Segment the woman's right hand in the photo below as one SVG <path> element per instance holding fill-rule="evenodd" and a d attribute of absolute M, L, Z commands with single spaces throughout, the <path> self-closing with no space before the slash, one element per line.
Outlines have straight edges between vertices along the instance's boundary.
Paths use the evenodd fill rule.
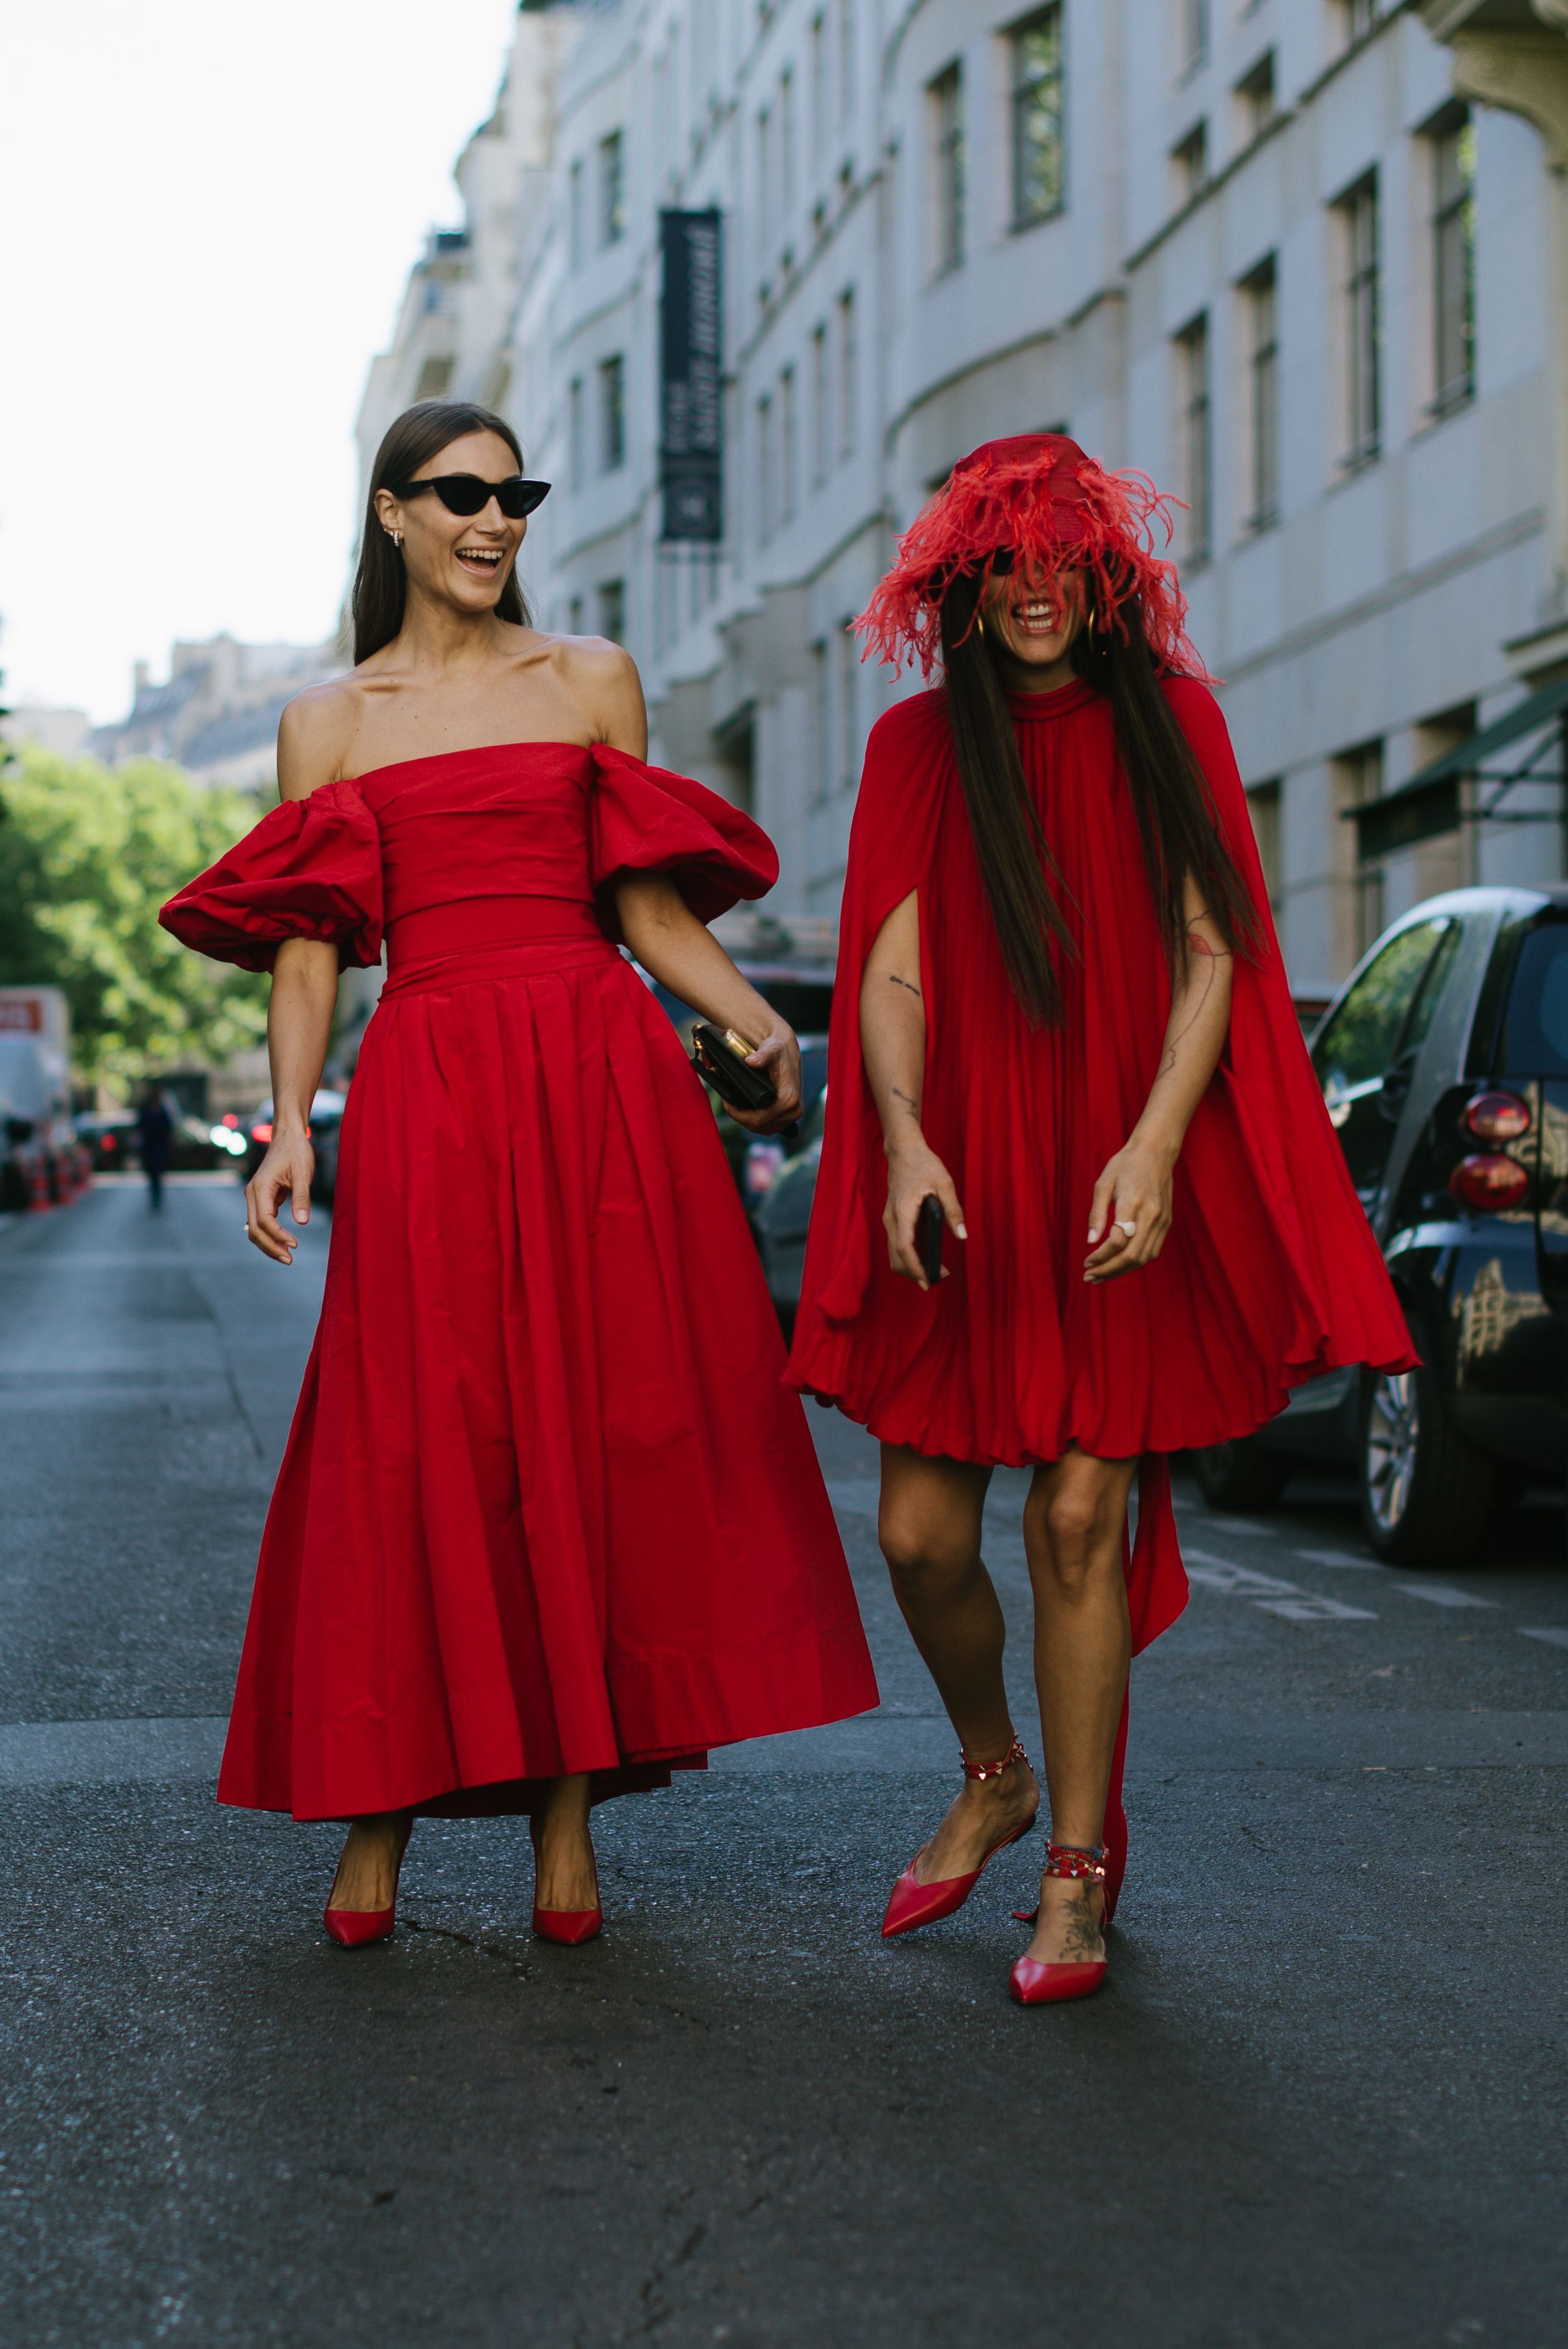
<path fill-rule="evenodd" d="M 922 1139 L 888 1154 L 888 1193 L 882 1218 L 888 1240 L 890 1266 L 894 1272 L 915 1281 L 922 1289 L 929 1288 L 915 1243 L 916 1224 L 924 1198 L 934 1195 L 941 1206 L 947 1226 L 960 1241 L 967 1238 L 962 1210 L 953 1182 L 944 1164 Z M 944 1267 L 941 1278 L 949 1277 Z"/>
<path fill-rule="evenodd" d="M 309 1221 L 311 1185 L 315 1164 L 314 1150 L 307 1133 L 273 1138 L 259 1168 L 245 1186 L 247 1238 L 263 1253 L 280 1263 L 292 1264 L 298 1237 L 284 1232 L 278 1220 L 279 1206 L 288 1197 L 294 1225 L 302 1226 Z"/>

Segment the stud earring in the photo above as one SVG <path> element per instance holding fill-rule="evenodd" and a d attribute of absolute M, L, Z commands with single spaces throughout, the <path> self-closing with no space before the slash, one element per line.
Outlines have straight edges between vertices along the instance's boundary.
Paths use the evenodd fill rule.
<path fill-rule="evenodd" d="M 402 543 L 403 533 L 396 531 L 387 530 L 385 534 L 388 537 L 396 547 L 400 549 Z"/>
<path fill-rule="evenodd" d="M 975 620 L 976 632 L 984 638 L 985 630 L 983 613 L 976 612 Z"/>

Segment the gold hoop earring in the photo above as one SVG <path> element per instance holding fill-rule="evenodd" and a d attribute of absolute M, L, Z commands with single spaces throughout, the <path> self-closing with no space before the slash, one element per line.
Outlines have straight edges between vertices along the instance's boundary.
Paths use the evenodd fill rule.
<path fill-rule="evenodd" d="M 975 616 L 975 626 L 977 633 L 984 638 L 985 631 L 983 613 L 977 611 Z"/>

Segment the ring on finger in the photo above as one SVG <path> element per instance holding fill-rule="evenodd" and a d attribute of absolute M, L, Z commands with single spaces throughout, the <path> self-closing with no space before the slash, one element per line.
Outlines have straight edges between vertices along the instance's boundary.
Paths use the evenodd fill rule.
<path fill-rule="evenodd" d="M 1136 1236 L 1137 1226 L 1135 1221 L 1123 1219 L 1116 1219 L 1115 1228 L 1120 1230 L 1130 1238 Z"/>

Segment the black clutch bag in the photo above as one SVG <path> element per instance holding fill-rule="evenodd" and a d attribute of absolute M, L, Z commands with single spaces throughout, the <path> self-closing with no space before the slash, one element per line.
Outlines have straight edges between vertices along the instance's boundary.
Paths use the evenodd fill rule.
<path fill-rule="evenodd" d="M 695 1062 L 700 1074 L 729 1108 L 753 1112 L 767 1109 L 777 1100 L 776 1089 L 768 1072 L 750 1067 L 745 1056 L 753 1048 L 733 1030 L 722 1030 L 709 1023 L 697 1023 L 692 1030 Z"/>

